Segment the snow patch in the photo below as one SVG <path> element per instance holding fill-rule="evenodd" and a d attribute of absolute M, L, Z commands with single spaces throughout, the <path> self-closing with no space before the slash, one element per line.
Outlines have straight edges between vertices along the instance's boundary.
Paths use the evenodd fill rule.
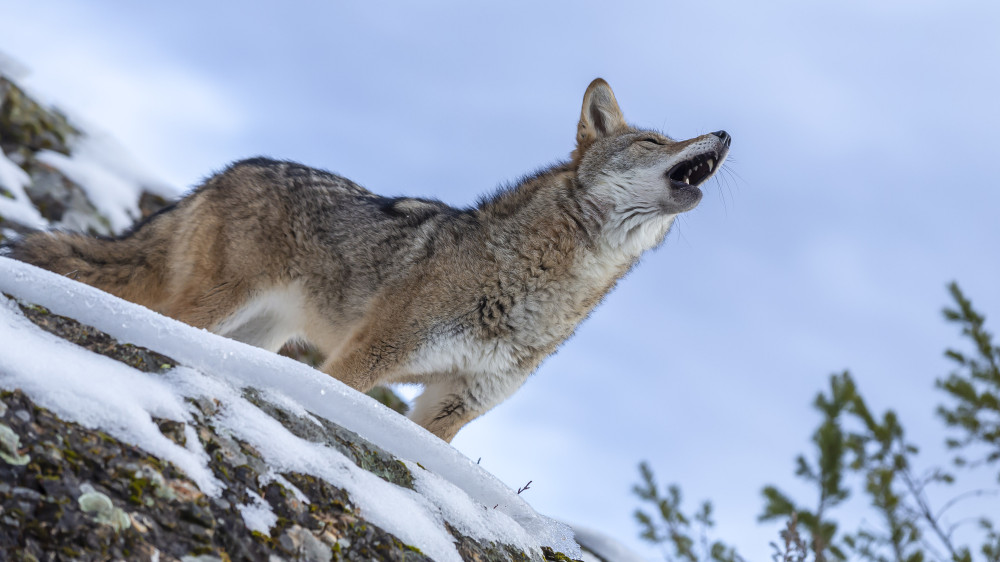
<path fill-rule="evenodd" d="M 252 490 L 247 489 L 248 495 L 253 499 L 253 503 L 248 505 L 238 505 L 237 508 L 240 512 L 248 529 L 252 531 L 256 531 L 265 535 L 270 534 L 270 529 L 277 521 L 277 515 L 273 513 L 269 504 L 258 494 Z"/>
<path fill-rule="evenodd" d="M 1 74 L 15 81 L 21 80 L 30 74 L 28 67 L 18 60 L 1 51 L 0 52 L 0 74 Z"/>
<path fill-rule="evenodd" d="M 589 550 L 604 560 L 611 562 L 645 562 L 644 558 L 630 550 L 615 539 L 598 531 L 576 525 L 572 525 L 573 530 L 580 545 Z"/>
<path fill-rule="evenodd" d="M 27 173 L 0 151 L 0 186 L 12 195 L 12 199 L 0 194 L 0 217 L 17 222 L 29 227 L 41 229 L 47 227 L 48 223 L 33 205 L 25 191 L 25 187 L 31 184 L 31 180 Z"/>

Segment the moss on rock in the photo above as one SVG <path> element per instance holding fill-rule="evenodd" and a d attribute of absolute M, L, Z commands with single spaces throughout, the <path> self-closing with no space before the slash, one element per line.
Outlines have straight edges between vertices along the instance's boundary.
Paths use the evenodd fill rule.
<path fill-rule="evenodd" d="M 46 109 L 28 96 L 22 89 L 5 77 L 0 77 L 0 138 L 4 140 L 0 144 L 6 152 L 25 149 L 33 151 L 47 149 L 69 155 L 69 139 L 81 133 L 71 125 L 63 114 L 57 111 Z"/>

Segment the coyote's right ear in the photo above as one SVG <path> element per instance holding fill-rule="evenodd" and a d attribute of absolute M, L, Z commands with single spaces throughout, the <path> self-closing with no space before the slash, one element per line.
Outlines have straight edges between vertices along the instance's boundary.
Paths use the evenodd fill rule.
<path fill-rule="evenodd" d="M 589 86 L 585 93 L 577 135 L 577 150 L 581 150 L 599 138 L 609 135 L 619 130 L 627 128 L 627 124 L 610 87 L 603 79 L 597 78 Z"/>

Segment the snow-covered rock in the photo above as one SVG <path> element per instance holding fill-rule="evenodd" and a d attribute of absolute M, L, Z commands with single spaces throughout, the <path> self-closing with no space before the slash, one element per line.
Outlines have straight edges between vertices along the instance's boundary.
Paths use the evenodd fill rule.
<path fill-rule="evenodd" d="M 38 102 L 10 78 L 0 75 L 0 207 L 0 241 L 32 229 L 54 227 L 105 235 L 121 233 L 135 221 L 163 207 L 168 199 L 177 195 L 179 190 L 147 176 L 124 150 L 105 134 L 84 132 L 60 111 Z"/>
<path fill-rule="evenodd" d="M 516 493 L 456 450 L 382 404 L 299 362 L 196 329 L 74 281 L 7 258 L 0 258 L 0 389 L 4 389 L 0 433 L 7 436 L 0 466 L 0 547 L 77 549 L 83 559 L 126 556 L 126 552 L 177 558 L 202 554 L 266 553 L 295 558 L 307 550 L 354 559 L 406 559 L 461 560 L 479 552 L 488 558 L 541 560 L 559 551 L 577 559 L 581 555 L 568 527 L 538 514 Z"/>

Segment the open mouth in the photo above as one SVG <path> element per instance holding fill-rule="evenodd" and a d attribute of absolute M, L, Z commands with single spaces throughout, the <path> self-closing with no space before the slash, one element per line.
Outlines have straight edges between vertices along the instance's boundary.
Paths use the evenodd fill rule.
<path fill-rule="evenodd" d="M 718 156 L 713 152 L 708 152 L 693 157 L 677 164 L 668 171 L 667 175 L 671 181 L 692 186 L 698 186 L 711 176 L 719 160 Z"/>

